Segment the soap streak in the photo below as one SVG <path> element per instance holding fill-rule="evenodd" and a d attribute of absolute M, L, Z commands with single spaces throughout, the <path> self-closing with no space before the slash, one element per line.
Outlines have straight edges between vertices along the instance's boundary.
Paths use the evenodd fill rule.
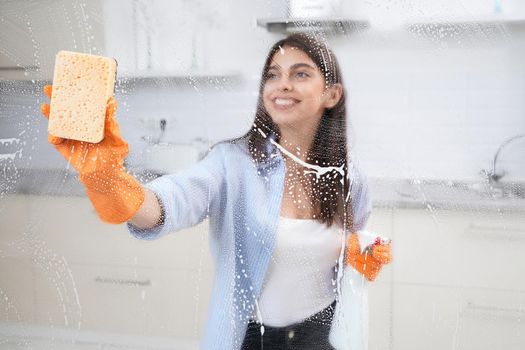
<path fill-rule="evenodd" d="M 342 177 L 340 181 L 342 188 L 342 193 L 344 193 L 344 182 L 345 176 L 350 182 L 350 171 L 345 175 L 344 164 L 338 167 L 334 166 L 325 166 L 313 165 L 303 161 L 288 151 L 278 143 L 274 139 L 270 138 L 270 142 L 278 148 L 282 152 L 296 162 L 307 168 L 311 169 L 311 171 L 305 171 L 305 173 L 311 173 L 315 174 L 317 179 L 321 176 L 332 171 L 338 172 Z M 336 301 L 338 304 L 341 296 L 341 283 L 343 275 L 344 259 L 344 255 L 346 248 L 346 239 L 348 228 L 346 224 L 347 212 L 347 202 L 350 197 L 350 190 L 349 190 L 343 203 L 343 216 L 344 214 L 342 237 L 346 238 L 341 240 L 342 248 L 337 263 L 336 292 Z M 258 127 L 258 131 L 265 139 L 268 136 Z M 261 334 L 264 334 L 264 327 L 261 327 Z"/>

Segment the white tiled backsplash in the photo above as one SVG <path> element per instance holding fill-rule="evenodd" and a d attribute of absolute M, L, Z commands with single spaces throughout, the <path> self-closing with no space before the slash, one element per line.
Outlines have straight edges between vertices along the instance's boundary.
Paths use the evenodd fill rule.
<path fill-rule="evenodd" d="M 375 55 L 370 52 L 350 54 L 343 64 L 349 88 L 349 115 L 355 130 L 357 157 L 364 168 L 373 176 L 466 179 L 474 179 L 482 168 L 488 168 L 497 149 L 507 139 L 518 134 L 525 134 L 525 72 L 523 64 L 518 64 L 517 57 L 523 54 L 523 49 L 500 48 L 456 49 L 425 51 L 409 50 L 376 50 Z M 508 173 L 506 179 L 525 179 L 525 138 L 508 144 L 499 155 L 498 169 L 506 169 Z"/>
<path fill-rule="evenodd" d="M 341 65 L 348 95 L 347 106 L 351 126 L 350 135 L 354 157 L 369 177 L 449 179 L 480 179 L 479 170 L 490 168 L 494 153 L 504 141 L 516 135 L 525 133 L 525 34 L 521 27 L 511 30 L 501 26 L 493 34 L 484 34 L 482 29 L 451 40 L 418 36 L 402 29 L 388 30 L 373 27 L 365 31 L 329 39 Z M 209 39 L 208 56 L 210 73 L 239 72 L 245 82 L 226 89 L 181 89 L 179 84 L 162 81 L 153 88 L 137 85 L 130 88 L 118 88 L 116 96 L 119 103 L 117 115 L 123 134 L 130 144 L 129 162 L 139 165 L 147 155 L 143 136 L 158 137 L 158 130 L 147 129 L 152 123 L 143 120 L 168 120 L 164 141 L 186 142 L 199 137 L 214 141 L 243 134 L 250 126 L 254 118 L 260 74 L 268 49 L 281 35 L 270 33 L 254 24 L 256 18 L 275 17 L 281 9 L 263 3 L 250 5 L 237 1 L 228 2 L 234 12 L 244 16 L 236 16 L 236 20 L 223 22 Z M 0 137 L 15 137 L 23 131 L 26 144 L 23 149 L 24 167 L 65 167 L 64 160 L 46 143 L 46 120 L 40 115 L 38 106 L 44 99 L 41 94 L 36 98 L 36 92 L 11 89 L 0 96 Z M 525 180 L 525 138 L 505 146 L 499 157 L 498 170 L 504 169 L 507 173 L 503 180 Z M 345 5 L 346 16 L 358 16 Z"/>
<path fill-rule="evenodd" d="M 478 171 L 490 168 L 494 153 L 504 141 L 518 134 L 525 134 L 525 66 L 517 59 L 525 53 L 523 48 L 507 46 L 489 48 L 420 50 L 416 48 L 392 49 L 365 49 L 353 46 L 351 39 L 343 47 L 335 47 L 343 72 L 347 94 L 347 111 L 352 128 L 350 133 L 357 161 L 368 175 L 374 177 L 447 179 L 475 180 L 481 178 Z M 152 95 L 147 91 L 124 97 L 128 102 L 132 124 L 122 126 L 131 139 L 138 139 L 138 132 L 146 132 L 134 124 L 140 116 L 160 114 L 168 116 L 167 139 L 177 141 L 189 140 L 197 136 L 206 137 L 213 141 L 241 135 L 249 128 L 254 116 L 258 79 L 258 73 L 254 72 L 253 78 L 236 91 L 183 92 L 163 90 Z M 520 139 L 506 146 L 500 153 L 497 170 L 507 170 L 505 180 L 525 180 L 525 139 Z"/>

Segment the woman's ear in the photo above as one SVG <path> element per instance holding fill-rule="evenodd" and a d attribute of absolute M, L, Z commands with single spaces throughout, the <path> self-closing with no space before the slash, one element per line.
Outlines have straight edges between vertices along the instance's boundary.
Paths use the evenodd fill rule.
<path fill-rule="evenodd" d="M 325 104 L 325 108 L 329 108 L 328 109 L 332 108 L 337 105 L 342 96 L 343 90 L 341 83 L 337 83 L 327 88 L 325 92 L 326 96 Z"/>

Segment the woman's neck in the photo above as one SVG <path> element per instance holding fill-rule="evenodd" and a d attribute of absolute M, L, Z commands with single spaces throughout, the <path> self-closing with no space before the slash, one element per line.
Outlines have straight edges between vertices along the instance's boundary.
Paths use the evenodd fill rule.
<path fill-rule="evenodd" d="M 314 132 L 310 130 L 293 128 L 280 128 L 280 137 L 279 144 L 295 156 L 301 160 L 307 162 L 307 156 L 312 144 L 314 136 Z"/>

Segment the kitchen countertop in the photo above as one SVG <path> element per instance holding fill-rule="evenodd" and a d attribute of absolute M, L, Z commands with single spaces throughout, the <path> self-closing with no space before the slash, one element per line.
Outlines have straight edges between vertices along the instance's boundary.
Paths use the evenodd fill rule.
<path fill-rule="evenodd" d="M 425 180 L 377 178 L 369 177 L 368 179 L 374 207 L 393 208 L 416 208 L 462 210 L 515 211 L 525 211 L 525 182 L 518 182 L 514 183 L 504 182 L 492 185 L 479 181 Z M 1 194 L 21 194 L 59 196 L 85 196 L 84 188 L 79 182 L 76 172 L 66 169 L 18 169 L 17 171 L 7 174 L 0 174 Z M 146 183 L 162 175 L 149 171 L 129 171 L 142 183 Z"/>
<path fill-rule="evenodd" d="M 399 208 L 425 208 L 429 209 L 505 211 L 525 211 L 525 182 L 505 182 L 492 184 L 482 181 L 425 180 L 401 179 L 368 178 L 374 207 Z"/>

